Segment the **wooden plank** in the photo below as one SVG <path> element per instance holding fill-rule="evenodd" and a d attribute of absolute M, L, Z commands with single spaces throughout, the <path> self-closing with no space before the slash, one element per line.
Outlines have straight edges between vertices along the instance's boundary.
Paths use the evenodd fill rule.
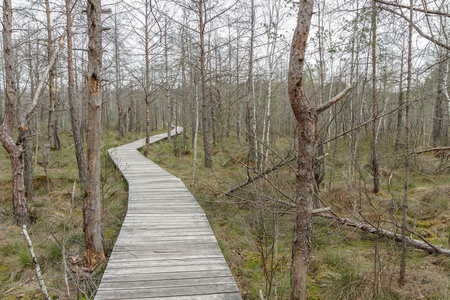
<path fill-rule="evenodd" d="M 236 300 L 241 299 L 236 285 L 202 209 L 182 181 L 147 159 L 136 150 L 144 145 L 145 138 L 117 148 L 108 150 L 111 157 L 123 174 L 128 183 L 129 189 L 128 211 L 96 295 L 94 299 L 184 299 L 188 300 L 217 299 L 225 299 Z M 150 143 L 164 139 L 166 134 L 151 137 Z"/>
<path fill-rule="evenodd" d="M 184 296 L 209 295 L 212 295 L 216 293 L 237 292 L 237 289 L 235 283 L 229 284 L 222 284 L 211 284 L 176 287 L 161 287 L 153 289 L 152 288 L 130 289 L 126 288 L 126 286 L 112 290 L 101 290 L 103 298 L 95 298 L 98 299 L 130 299 L 146 297 L 150 298 L 169 297 L 181 297 L 178 299 L 184 299 Z"/>

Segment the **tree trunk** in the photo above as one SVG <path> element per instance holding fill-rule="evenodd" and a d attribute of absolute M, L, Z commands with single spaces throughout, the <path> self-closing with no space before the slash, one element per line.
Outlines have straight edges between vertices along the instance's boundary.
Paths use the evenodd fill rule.
<path fill-rule="evenodd" d="M 83 208 L 86 255 L 88 266 L 92 269 L 97 265 L 105 260 L 104 245 L 101 229 L 100 188 L 100 147 L 101 125 L 101 107 L 102 103 L 101 84 L 102 33 L 101 16 L 101 4 L 100 0 L 90 0 L 87 7 L 89 44 L 88 49 L 88 114 L 87 147 L 87 160 L 86 191 Z"/>
<path fill-rule="evenodd" d="M 22 145 L 23 149 L 24 176 L 25 191 L 25 195 L 27 199 L 34 198 L 33 175 L 33 170 L 32 157 L 30 141 L 30 131 L 28 127 L 24 127 L 20 132 L 19 140 Z"/>
<path fill-rule="evenodd" d="M 196 82 L 194 86 L 195 92 L 195 130 L 194 134 L 193 151 L 194 151 L 193 158 L 193 167 L 191 181 L 190 186 L 193 187 L 195 183 L 196 164 L 197 160 L 197 146 L 198 132 L 199 120 L 198 97 L 197 84 Z"/>
<path fill-rule="evenodd" d="M 149 75 L 150 69 L 150 61 L 149 54 L 150 56 L 149 34 L 148 30 L 149 26 L 149 18 L 151 6 L 149 10 L 149 3 L 145 2 L 145 32 L 144 36 L 145 42 L 145 102 L 146 108 L 145 131 L 146 133 L 144 151 L 144 156 L 148 157 L 148 151 L 150 140 L 150 73 Z"/>
<path fill-rule="evenodd" d="M 377 157 L 376 144 L 377 139 L 376 134 L 376 119 L 378 112 L 377 98 L 376 89 L 376 82 L 377 84 L 376 75 L 376 44 L 377 22 L 376 4 L 375 0 L 372 0 L 372 116 L 371 139 L 371 163 L 373 179 L 374 186 L 373 187 L 373 193 L 378 193 L 380 188 L 379 175 L 379 169 Z"/>
<path fill-rule="evenodd" d="M 302 82 L 306 48 L 310 28 L 313 9 L 313 0 L 300 0 L 297 23 L 293 38 L 290 56 L 288 80 L 288 89 L 291 106 L 297 122 L 298 148 L 298 167 L 296 177 L 296 213 L 293 238 L 291 276 L 291 300 L 306 300 L 306 287 L 308 266 L 311 259 L 313 224 L 312 210 L 315 195 L 314 190 L 315 183 L 314 172 L 317 115 L 326 110 L 345 96 L 353 87 L 348 87 L 336 96 L 316 107 L 312 107 L 309 100 L 304 92 Z"/>
<path fill-rule="evenodd" d="M 256 107 L 254 91 L 253 76 L 253 56 L 255 24 L 255 11 L 254 0 L 251 0 L 251 20 L 250 43 L 249 54 L 248 73 L 247 108 L 248 114 L 248 133 L 249 151 L 248 158 L 249 162 L 253 162 L 256 168 L 258 164 L 257 153 L 256 121 Z"/>
<path fill-rule="evenodd" d="M 55 89 L 54 82 L 55 84 L 54 68 L 52 67 L 49 73 L 49 109 L 48 107 L 49 112 L 47 132 L 47 139 L 45 144 L 46 148 L 46 153 L 45 157 L 48 159 L 43 163 L 48 167 L 50 155 L 50 151 L 52 135 L 54 132 L 54 128 L 55 96 Z M 47 25 L 47 48 L 48 62 L 50 62 L 52 51 L 52 32 L 50 11 L 50 7 L 49 0 L 45 0 L 46 9 Z"/>
<path fill-rule="evenodd" d="M 125 123 L 124 125 L 125 117 L 123 105 L 121 100 L 120 87 L 120 82 L 121 78 L 120 77 L 119 54 L 118 28 L 117 17 L 117 13 L 114 16 L 114 39 L 115 61 L 115 96 L 118 110 L 118 114 L 119 140 L 123 139 L 125 132 Z"/>
<path fill-rule="evenodd" d="M 13 47 L 12 44 L 12 13 L 11 0 L 3 0 L 3 46 L 5 65 L 5 79 L 6 83 L 5 87 L 6 91 L 5 96 L 6 109 L 2 124 L 0 128 L 0 140 L 4 148 L 8 153 L 10 157 L 12 173 L 12 184 L 13 188 L 12 197 L 13 210 L 14 220 L 16 225 L 25 225 L 28 221 L 28 209 L 25 194 L 25 190 L 23 174 L 24 169 L 21 145 L 15 142 L 11 134 L 15 122 L 16 104 L 16 90 Z"/>
<path fill-rule="evenodd" d="M 408 194 L 410 167 L 410 115 L 409 115 L 411 96 L 411 91 L 412 69 L 411 65 L 412 57 L 412 36 L 413 22 L 412 24 L 413 16 L 413 0 L 410 0 L 410 11 L 409 34 L 408 42 L 407 75 L 407 88 L 406 95 L 405 118 L 406 137 L 405 144 L 406 148 L 405 159 L 405 173 L 404 196 L 402 200 L 402 222 L 401 226 L 402 246 L 402 252 L 400 266 L 400 272 L 399 283 L 402 287 L 406 282 L 406 269 L 407 247 L 406 239 L 407 223 Z"/>
<path fill-rule="evenodd" d="M 299 6 L 297 26 L 294 33 L 291 49 L 289 68 L 288 83 L 289 97 L 293 111 L 297 121 L 298 129 L 298 169 L 296 179 L 296 212 L 292 251 L 291 282 L 291 300 L 306 300 L 306 286 L 308 266 L 311 258 L 312 235 L 313 223 L 312 213 L 314 194 L 314 170 L 313 170 L 315 147 L 315 112 L 309 103 L 303 91 L 302 82 L 303 68 L 306 48 L 313 8 L 313 0 L 301 0 Z"/>
<path fill-rule="evenodd" d="M 66 26 L 67 34 L 67 53 L 68 63 L 67 67 L 68 69 L 68 93 L 69 107 L 71 118 L 71 122 L 76 154 L 77 163 L 80 183 L 84 188 L 86 179 L 85 160 L 83 150 L 83 145 L 78 118 L 78 114 L 76 106 L 76 101 L 74 93 L 74 79 L 73 56 L 72 38 L 71 23 L 71 9 L 70 0 L 66 0 L 66 14 L 67 22 Z"/>
<path fill-rule="evenodd" d="M 403 67 L 404 59 L 403 50 L 402 53 L 401 59 L 400 74 L 399 91 L 398 106 L 399 108 L 397 112 L 396 138 L 395 140 L 394 151 L 397 152 L 400 150 L 401 136 L 403 121 L 403 108 L 402 110 L 403 102 Z"/>
<path fill-rule="evenodd" d="M 181 42 L 182 62 L 181 66 L 182 70 L 182 110 L 181 114 L 183 130 L 183 149 L 186 150 L 187 146 L 187 101 L 186 80 L 186 62 L 187 56 L 186 58 L 185 41 L 185 32 L 184 28 L 182 28 L 181 35 Z"/>
<path fill-rule="evenodd" d="M 446 59 L 445 61 L 441 55 L 439 57 L 440 61 L 438 65 L 437 92 L 434 110 L 433 128 L 433 132 L 432 136 L 433 146 L 439 146 L 441 141 L 443 129 L 443 107 L 442 107 L 444 96 L 443 88 L 444 84 L 443 82 L 444 76 Z"/>
<path fill-rule="evenodd" d="M 205 167 L 210 168 L 212 167 L 212 157 L 210 141 L 209 132 L 208 106 L 206 91 L 206 67 L 205 63 L 206 59 L 205 54 L 205 45 L 204 38 L 205 32 L 206 12 L 204 12 L 204 0 L 199 0 L 198 5 L 199 28 L 200 40 L 200 70 L 201 78 L 202 100 L 202 117 L 203 137 L 205 157 Z"/>
<path fill-rule="evenodd" d="M 54 125 L 53 130 L 54 142 L 54 146 L 55 150 L 60 150 L 61 148 L 61 141 L 59 133 L 59 113 L 61 101 L 59 97 L 60 97 L 59 92 L 58 94 L 55 105 L 54 118 Z"/>

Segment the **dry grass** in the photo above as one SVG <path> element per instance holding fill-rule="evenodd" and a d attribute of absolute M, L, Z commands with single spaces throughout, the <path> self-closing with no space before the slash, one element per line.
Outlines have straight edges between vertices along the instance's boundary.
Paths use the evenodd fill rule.
<path fill-rule="evenodd" d="M 62 251 L 63 243 L 65 248 L 71 294 L 71 299 L 75 299 L 77 294 L 80 299 L 86 298 L 91 293 L 95 292 L 95 286 L 101 277 L 103 266 L 99 266 L 93 274 L 83 267 L 84 247 L 84 236 L 82 228 L 82 209 L 83 197 L 80 193 L 81 189 L 76 184 L 74 196 L 72 194 L 74 181 L 78 179 L 72 136 L 63 133 L 63 150 L 51 152 L 51 162 L 59 161 L 60 167 L 56 165 L 49 170 L 50 191 L 47 190 L 47 181 L 42 168 L 38 165 L 34 175 L 35 198 L 28 201 L 29 212 L 32 223 L 27 227 L 50 295 L 55 299 L 67 299 L 64 275 Z M 2 188 L 0 192 L 0 299 L 38 299 L 42 297 L 36 278 L 27 246 L 19 228 L 12 225 L 11 182 L 10 178 L 9 161 L 2 159 L 0 181 Z M 102 200 L 102 219 L 106 250 L 109 254 L 113 246 L 126 211 L 127 189 L 126 183 L 122 179 L 120 172 L 116 172 L 112 163 L 106 154 L 106 149 L 119 144 L 115 137 L 116 133 L 105 133 L 102 142 L 102 171 L 104 196 Z M 135 139 L 133 135 L 119 143 L 126 143 Z M 5 151 L 0 149 L 0 158 L 4 158 Z"/>
<path fill-rule="evenodd" d="M 398 286 L 399 245 L 393 241 L 382 239 L 377 241 L 375 236 L 333 224 L 317 217 L 315 227 L 314 247 L 308 284 L 309 299 L 446 299 L 450 282 L 449 257 L 429 257 L 419 250 L 409 249 L 408 254 L 407 284 L 403 287 Z M 204 169 L 202 148 L 199 142 L 199 149 L 196 184 L 191 190 L 206 212 L 227 261 L 236 279 L 244 299 L 259 299 L 258 292 L 267 288 L 261 254 L 261 222 L 256 221 L 263 215 L 272 215 L 271 211 L 280 209 L 254 192 L 263 192 L 271 197 L 286 200 L 267 181 L 261 180 L 234 194 L 238 197 L 215 198 L 217 194 L 244 181 L 247 175 L 244 165 L 247 149 L 244 145 L 237 147 L 233 137 L 224 141 L 216 147 L 212 169 Z M 363 167 L 355 177 L 360 180 L 349 185 L 345 177 L 348 163 L 340 154 L 335 163 L 329 161 L 328 175 L 333 168 L 333 185 L 320 195 L 337 213 L 361 220 L 358 211 L 370 220 L 375 221 L 382 217 L 388 219 L 395 217 L 399 220 L 401 212 L 398 208 L 403 195 L 404 176 L 401 162 L 395 161 L 393 166 L 388 159 L 382 160 L 382 191 L 376 195 L 370 194 L 371 176 Z M 450 178 L 449 174 L 435 174 L 421 172 L 430 162 L 425 159 L 423 167 L 420 160 L 415 160 L 410 185 L 410 226 L 422 233 L 426 230 L 433 233 L 433 242 L 446 247 L 450 230 L 447 190 L 446 185 Z M 280 230 L 278 245 L 278 299 L 289 298 L 289 280 L 293 218 L 288 209 L 277 219 Z M 172 156 L 173 146 L 163 142 L 158 144 L 150 158 L 180 178 L 189 186 L 192 170 L 192 150 L 180 157 Z M 284 167 L 284 177 L 274 173 L 269 176 L 270 180 L 292 197 L 290 186 L 294 184 L 294 173 Z M 375 278 L 373 267 L 375 242 L 380 250 L 380 264 L 382 272 L 378 276 L 380 289 L 375 293 Z M 431 220 L 419 220 L 429 213 L 423 209 L 423 202 L 429 198 L 434 200 L 427 200 L 438 218 Z M 273 235 L 270 230 L 273 226 L 266 222 L 266 245 L 270 246 Z M 381 226 L 393 231 L 393 224 L 382 222 Z M 361 161 L 368 158 L 362 152 Z"/>

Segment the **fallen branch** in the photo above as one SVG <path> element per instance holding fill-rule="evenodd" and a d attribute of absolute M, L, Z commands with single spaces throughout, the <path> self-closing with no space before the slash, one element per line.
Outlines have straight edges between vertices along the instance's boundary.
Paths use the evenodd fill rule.
<path fill-rule="evenodd" d="M 414 155 L 418 155 L 423 153 L 437 151 L 439 152 L 444 151 L 450 151 L 450 147 L 437 147 L 439 148 L 434 148 L 422 150 L 414 152 L 410 152 L 410 154 Z"/>
<path fill-rule="evenodd" d="M 325 218 L 330 219 L 347 226 L 355 228 L 374 234 L 378 234 L 384 237 L 392 239 L 398 242 L 402 242 L 402 235 L 395 233 L 382 229 L 378 229 L 370 225 L 359 222 L 346 218 L 341 218 L 336 215 L 320 214 L 319 216 Z M 423 250 L 431 254 L 440 254 L 450 256 L 450 249 L 446 249 L 436 245 L 431 244 L 427 242 L 423 242 L 409 237 L 405 237 L 406 241 L 408 245 L 418 249 Z"/>
<path fill-rule="evenodd" d="M 311 214 L 318 214 L 332 210 L 331 209 L 330 207 L 327 207 L 323 208 L 313 209 L 311 212 Z"/>
<path fill-rule="evenodd" d="M 225 195 L 229 195 L 237 190 L 242 188 L 258 179 L 263 177 L 268 174 L 297 159 L 297 155 L 289 159 L 286 159 L 282 161 L 273 167 L 269 168 L 255 176 L 249 178 L 239 185 L 234 187 L 223 193 L 217 196 L 220 197 Z"/>
<path fill-rule="evenodd" d="M 36 275 L 43 294 L 46 300 L 50 300 L 49 294 L 48 294 L 44 281 L 42 277 L 41 271 L 34 252 L 31 240 L 28 234 L 26 229 L 26 225 L 22 225 L 22 231 L 24 235 L 27 242 L 32 259 L 33 262 L 35 266 Z"/>

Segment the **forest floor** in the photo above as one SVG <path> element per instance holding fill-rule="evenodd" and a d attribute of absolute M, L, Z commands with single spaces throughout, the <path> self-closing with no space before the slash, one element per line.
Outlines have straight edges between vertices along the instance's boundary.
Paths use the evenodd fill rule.
<path fill-rule="evenodd" d="M 164 141 L 151 145 L 149 158 L 184 181 L 204 209 L 222 250 L 239 286 L 243 299 L 259 299 L 258 292 L 262 290 L 267 299 L 287 299 L 289 294 L 289 277 L 294 213 L 292 208 L 278 204 L 273 199 L 287 201 L 294 196 L 295 162 L 278 170 L 234 193 L 232 197 L 218 195 L 239 184 L 255 174 L 246 168 L 248 148 L 233 137 L 218 142 L 213 149 L 213 169 L 204 168 L 202 146 L 199 142 L 195 185 L 191 187 L 193 153 L 189 136 L 187 150 L 180 151 L 182 138 L 176 138 L 177 144 Z M 420 250 L 408 248 L 407 283 L 402 288 L 397 284 L 401 249 L 397 242 L 341 225 L 324 218 L 315 217 L 313 252 L 308 283 L 309 299 L 450 299 L 450 257 L 432 255 Z M 62 150 L 51 152 L 51 163 L 56 163 L 49 170 L 49 186 L 38 156 L 34 182 L 36 197 L 28 203 L 32 222 L 28 228 L 49 291 L 53 299 L 67 299 L 63 259 L 66 258 L 70 299 L 89 299 L 99 282 L 104 266 L 99 266 L 93 273 L 83 267 L 84 239 L 82 227 L 82 195 L 76 181 L 78 177 L 72 137 L 67 134 L 62 134 Z M 347 150 L 344 144 L 333 143 L 327 162 L 327 172 L 321 187 L 320 198 L 338 214 L 359 221 L 364 219 L 384 229 L 400 231 L 392 222 L 401 222 L 400 202 L 403 196 L 404 170 L 400 156 L 382 154 L 392 152 L 380 147 L 380 164 L 382 172 L 382 191 L 375 195 L 370 193 L 371 177 L 366 167 L 369 150 L 367 145 L 362 145 L 351 181 L 348 176 Z M 409 189 L 408 226 L 432 243 L 450 249 L 450 175 L 449 171 L 434 173 L 441 160 L 431 153 L 419 155 L 413 159 Z M 1 148 L 0 153 L 0 223 L 0 299 L 42 299 L 25 240 L 19 228 L 13 225 L 11 211 L 11 178 L 8 154 Z M 102 140 L 102 205 L 103 231 L 107 253 L 111 251 L 126 212 L 127 196 L 127 185 L 108 157 L 106 149 L 144 137 L 130 134 L 119 143 L 116 132 L 104 132 Z M 283 157 L 289 154 L 290 142 L 284 138 L 275 142 Z M 276 162 L 280 160 L 275 154 L 270 157 Z"/>

